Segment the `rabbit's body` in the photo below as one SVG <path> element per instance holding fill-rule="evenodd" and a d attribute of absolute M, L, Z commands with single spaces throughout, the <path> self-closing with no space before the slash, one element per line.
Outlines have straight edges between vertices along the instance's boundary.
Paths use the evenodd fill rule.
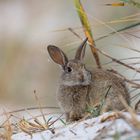
<path fill-rule="evenodd" d="M 90 106 L 95 106 L 95 105 L 100 103 L 101 102 L 105 99 L 105 101 L 102 108 L 102 112 L 105 112 L 111 110 L 123 110 L 124 108 L 124 106 L 120 100 L 120 96 L 122 96 L 127 103 L 129 104 L 130 99 L 129 94 L 127 90 L 125 85 L 124 80 L 123 80 L 115 75 L 111 72 L 106 70 L 100 69 L 94 69 L 92 72 L 92 76 L 91 89 L 89 93 L 89 102 Z"/>
<path fill-rule="evenodd" d="M 48 51 L 51 57 L 54 61 L 62 66 L 63 70 L 60 79 L 59 84 L 59 88 L 57 93 L 57 97 L 58 103 L 64 113 L 65 113 L 67 121 L 73 121 L 81 119 L 86 114 L 86 110 L 87 106 L 93 107 L 94 106 L 104 100 L 104 103 L 103 103 L 101 112 L 103 112 L 111 110 L 120 110 L 124 109 L 124 107 L 120 100 L 119 96 L 122 96 L 127 103 L 129 104 L 129 95 L 126 88 L 123 80 L 115 75 L 113 73 L 106 70 L 101 69 L 89 70 L 86 69 L 85 66 L 82 61 L 85 51 L 85 45 L 87 40 L 85 40 L 80 46 L 77 51 L 75 57 L 76 58 L 72 60 L 68 60 L 68 59 L 64 53 L 58 48 L 54 46 L 48 46 Z"/>
<path fill-rule="evenodd" d="M 57 99 L 59 104 L 61 108 L 66 114 L 66 116 L 67 120 L 71 121 L 80 119 L 80 118 L 84 117 L 84 116 L 86 112 L 86 108 L 87 106 L 94 107 L 104 100 L 105 100 L 103 105 L 102 108 L 101 112 L 104 112 L 112 110 L 123 110 L 124 108 L 124 106 L 120 100 L 120 97 L 118 96 L 122 96 L 129 105 L 129 100 L 130 100 L 128 92 L 126 88 L 123 80 L 112 73 L 106 70 L 100 69 L 95 69 L 92 71 L 87 71 L 90 73 L 91 77 L 91 78 L 88 84 L 82 85 L 84 84 L 80 83 L 76 85 L 70 84 L 69 86 L 68 84 L 65 80 L 61 79 L 62 80 L 57 93 Z M 64 76 L 64 74 L 61 75 Z"/>
<path fill-rule="evenodd" d="M 85 69 L 84 65 L 80 62 L 75 60 L 70 60 L 67 65 L 67 67 L 71 67 L 73 71 L 74 72 L 70 73 L 66 71 L 62 72 L 62 74 L 59 82 L 60 84 L 57 94 L 57 98 L 59 105 L 61 108 L 66 114 L 67 120 L 77 120 L 83 117 L 86 109 L 87 100 L 86 99 L 88 95 L 91 83 L 91 73 Z"/>

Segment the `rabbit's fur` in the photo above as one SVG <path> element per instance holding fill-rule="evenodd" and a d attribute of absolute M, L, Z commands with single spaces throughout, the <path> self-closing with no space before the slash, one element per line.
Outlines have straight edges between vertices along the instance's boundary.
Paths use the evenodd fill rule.
<path fill-rule="evenodd" d="M 59 84 L 59 88 L 57 94 L 57 98 L 59 105 L 64 113 L 65 113 L 67 121 L 75 121 L 80 119 L 84 117 L 86 113 L 86 110 L 87 106 L 93 107 L 94 106 L 100 103 L 103 99 L 105 100 L 103 105 L 102 108 L 101 112 L 103 112 L 111 110 L 120 110 L 124 109 L 124 107 L 120 100 L 119 96 L 122 96 L 129 105 L 129 94 L 125 86 L 125 84 L 123 80 L 112 73 L 106 70 L 100 69 L 91 70 L 87 70 L 83 62 L 83 60 L 85 52 L 85 48 L 87 39 L 85 39 L 76 52 L 75 58 L 72 60 L 68 60 L 67 56 L 64 53 L 64 52 L 57 47 L 50 45 L 48 47 L 48 51 L 50 55 L 50 56 L 57 64 L 61 65 L 63 70 L 60 79 Z"/>

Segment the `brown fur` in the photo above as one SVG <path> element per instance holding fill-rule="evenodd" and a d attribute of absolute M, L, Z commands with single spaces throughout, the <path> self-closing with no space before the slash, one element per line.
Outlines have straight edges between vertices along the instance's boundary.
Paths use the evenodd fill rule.
<path fill-rule="evenodd" d="M 104 104 L 103 104 L 101 112 L 105 112 L 111 110 L 120 110 L 124 109 L 124 107 L 120 100 L 119 96 L 122 96 L 127 103 L 129 104 L 130 99 L 129 94 L 126 88 L 125 84 L 123 80 L 112 73 L 106 70 L 99 69 L 91 70 L 87 70 L 84 65 L 82 61 L 84 57 L 85 51 L 85 44 L 87 40 L 87 38 L 79 47 L 73 60 L 68 60 L 67 56 L 64 53 L 64 52 L 57 47 L 53 46 L 52 45 L 48 46 L 48 51 L 51 57 L 54 61 L 55 62 L 62 66 L 63 70 L 60 79 L 59 84 L 59 88 L 57 94 L 57 100 L 60 107 L 65 114 L 66 116 L 67 121 L 75 121 L 80 119 L 85 116 L 87 106 L 91 106 L 92 107 L 100 103 L 104 98 Z"/>
<path fill-rule="evenodd" d="M 88 85 L 86 86 L 78 85 L 80 86 L 65 86 L 61 85 L 59 88 L 59 90 L 57 94 L 57 99 L 61 108 L 66 114 L 66 120 L 69 121 L 73 121 L 81 119 L 83 117 L 84 117 L 85 112 L 86 108 L 86 103 L 87 105 L 86 99 L 88 95 L 89 86 Z"/>
<path fill-rule="evenodd" d="M 125 84 L 123 80 L 112 73 L 106 70 L 98 69 L 94 70 L 93 69 L 92 76 L 91 91 L 89 93 L 90 105 L 94 106 L 94 105 L 99 103 L 103 97 L 104 99 L 105 97 L 105 104 L 103 105 L 102 112 L 105 112 L 111 110 L 120 110 L 124 109 L 124 107 L 121 101 L 119 96 L 122 96 L 126 101 L 129 104 L 130 99 L 129 94 L 126 88 Z M 108 94 L 107 92 L 108 90 Z"/>

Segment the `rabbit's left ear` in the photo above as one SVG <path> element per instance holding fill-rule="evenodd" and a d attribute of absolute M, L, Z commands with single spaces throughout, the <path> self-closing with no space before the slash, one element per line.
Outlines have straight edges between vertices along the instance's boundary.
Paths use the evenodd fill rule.
<path fill-rule="evenodd" d="M 62 66 L 63 67 L 65 67 L 66 63 L 67 65 L 68 60 L 67 56 L 65 54 L 62 50 L 57 47 L 53 45 L 49 45 L 48 48 L 47 46 L 48 52 L 53 61 L 58 64 Z"/>
<path fill-rule="evenodd" d="M 82 61 L 85 55 L 86 41 L 87 43 L 88 38 L 86 38 L 78 48 L 76 52 L 75 59 L 78 60 Z"/>

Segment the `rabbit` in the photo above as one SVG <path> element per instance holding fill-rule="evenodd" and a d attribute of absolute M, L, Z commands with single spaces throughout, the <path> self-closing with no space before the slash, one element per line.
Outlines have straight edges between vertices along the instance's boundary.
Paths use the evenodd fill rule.
<path fill-rule="evenodd" d="M 58 91 L 56 97 L 59 105 L 61 109 L 64 113 L 66 117 L 66 121 L 76 121 L 83 118 L 86 114 L 86 110 L 87 106 L 91 106 L 92 107 L 99 103 L 104 96 L 105 100 L 103 105 L 101 113 L 106 112 L 112 110 L 121 110 L 125 108 L 119 99 L 119 95 L 123 96 L 123 97 L 128 104 L 129 104 L 130 97 L 124 82 L 121 78 L 118 77 L 114 74 L 106 70 L 100 69 L 93 69 L 91 70 L 87 69 L 83 61 L 85 55 L 85 51 L 86 43 L 88 39 L 86 38 L 78 48 L 75 55 L 75 58 L 69 61 L 65 53 L 59 48 L 53 45 L 49 45 L 47 48 L 50 56 L 55 63 L 59 64 L 62 68 L 62 73 L 60 77 L 59 86 Z"/>

